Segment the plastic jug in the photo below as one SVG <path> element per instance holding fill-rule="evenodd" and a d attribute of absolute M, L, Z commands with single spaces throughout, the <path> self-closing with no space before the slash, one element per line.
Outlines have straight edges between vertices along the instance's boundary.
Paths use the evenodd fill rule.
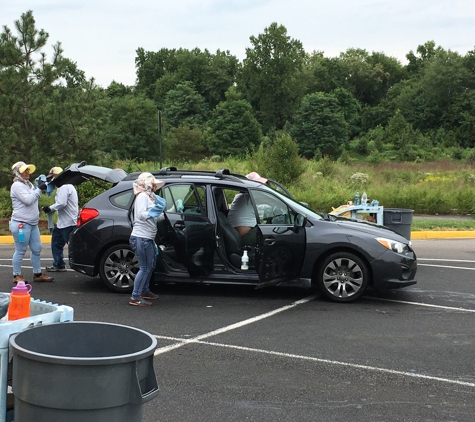
<path fill-rule="evenodd" d="M 11 321 L 11 320 L 15 320 L 28 317 L 30 316 L 30 305 L 31 297 L 29 293 L 33 287 L 29 284 L 27 284 L 23 281 L 19 281 L 16 286 L 13 287 L 10 295 L 11 301 L 8 310 L 8 314 L 7 319 Z"/>

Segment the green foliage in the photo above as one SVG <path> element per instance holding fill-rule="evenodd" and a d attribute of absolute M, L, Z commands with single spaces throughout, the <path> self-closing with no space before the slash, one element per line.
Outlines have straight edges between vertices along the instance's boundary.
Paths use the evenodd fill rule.
<path fill-rule="evenodd" d="M 265 177 L 279 181 L 285 185 L 296 182 L 304 170 L 302 161 L 298 155 L 298 148 L 296 144 L 288 134 L 283 133 L 274 140 L 271 146 L 267 147 L 262 146 L 253 154 L 251 159 L 256 164 L 252 169 Z"/>
<path fill-rule="evenodd" d="M 12 206 L 12 201 L 10 195 L 10 191 L 6 189 L 0 189 L 0 218 L 5 219 L 10 218 L 12 214 L 13 209 Z"/>
<path fill-rule="evenodd" d="M 164 140 L 164 156 L 166 160 L 173 163 L 180 162 L 196 162 L 204 158 L 207 152 L 206 148 L 203 144 L 203 135 L 201 129 L 198 127 L 190 125 L 186 122 L 176 128 L 169 128 L 166 133 L 166 136 Z"/>
<path fill-rule="evenodd" d="M 99 143 L 99 146 L 103 152 L 110 153 L 114 153 L 118 159 L 123 159 L 133 157 L 139 160 L 148 160 L 159 157 L 158 128 L 158 113 L 152 100 L 147 99 L 142 95 L 133 95 L 127 94 L 122 96 L 117 96 L 111 99 L 107 99 L 104 105 L 107 105 L 108 111 L 108 120 L 110 124 L 110 128 Z"/>
<path fill-rule="evenodd" d="M 246 151 L 252 150 L 260 144 L 262 136 L 260 126 L 253 114 L 251 105 L 246 100 L 234 99 L 228 99 L 217 106 L 208 122 L 209 151 L 214 154 L 225 156 L 230 155 L 241 156 L 245 155 Z M 230 94 L 229 98 L 233 98 L 234 94 Z"/>
<path fill-rule="evenodd" d="M 165 97 L 164 104 L 163 115 L 167 122 L 167 124 L 173 127 L 177 127 L 185 123 L 193 125 L 201 125 L 206 121 L 208 112 L 207 106 L 204 99 L 196 90 L 191 82 L 184 82 L 178 84 L 175 89 L 168 91 Z"/>
<path fill-rule="evenodd" d="M 78 194 L 78 198 L 79 208 L 81 208 L 90 200 L 108 189 L 109 189 L 113 186 L 111 184 L 100 180 L 92 179 L 85 182 L 77 186 L 76 185 L 76 189 Z"/>
<path fill-rule="evenodd" d="M 315 162 L 315 169 L 317 173 L 321 173 L 323 177 L 328 178 L 330 178 L 335 174 L 336 168 L 335 162 L 333 161 L 331 157 L 327 156 L 324 156 L 324 157 L 320 159 Z"/>
<path fill-rule="evenodd" d="M 317 93 L 306 95 L 303 99 L 301 105 L 294 117 L 290 133 L 297 140 L 300 154 L 308 158 L 312 158 L 318 148 L 324 154 L 334 155 L 338 149 L 348 138 L 348 126 L 338 100 L 333 94 Z"/>
<path fill-rule="evenodd" d="M 238 88 L 243 94 L 245 99 L 249 101 L 256 113 L 258 119 L 262 126 L 262 131 L 266 134 L 273 129 L 282 130 L 286 122 L 290 121 L 297 108 L 304 93 L 305 88 L 303 84 L 302 71 L 305 56 L 305 52 L 301 42 L 288 36 L 286 28 L 273 22 L 264 32 L 257 37 L 251 36 L 250 41 L 253 48 L 246 48 L 246 57 L 243 62 L 242 69 L 238 77 Z"/>

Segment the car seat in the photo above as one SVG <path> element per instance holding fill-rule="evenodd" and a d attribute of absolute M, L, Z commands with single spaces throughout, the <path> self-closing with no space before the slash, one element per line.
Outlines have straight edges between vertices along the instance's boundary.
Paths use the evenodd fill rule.
<path fill-rule="evenodd" d="M 220 233 L 223 239 L 227 257 L 229 261 L 234 267 L 239 268 L 241 267 L 241 260 L 244 249 L 248 250 L 249 258 L 249 266 L 250 268 L 254 266 L 255 251 L 251 247 L 242 245 L 242 240 L 235 228 L 231 226 L 226 217 L 222 212 L 218 212 L 218 218 L 220 229 Z"/>

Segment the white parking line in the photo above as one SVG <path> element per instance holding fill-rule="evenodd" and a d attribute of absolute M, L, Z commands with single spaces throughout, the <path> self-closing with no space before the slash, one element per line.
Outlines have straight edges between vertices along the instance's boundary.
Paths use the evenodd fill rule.
<path fill-rule="evenodd" d="M 277 309 L 240 322 L 226 326 L 221 328 L 198 336 L 191 339 L 185 339 L 176 344 L 156 349 L 154 354 L 155 356 L 174 350 L 183 346 L 187 344 L 196 342 L 200 340 L 221 334 L 244 326 L 258 321 L 269 317 L 293 308 L 297 306 L 308 302 L 319 296 L 317 295 L 313 295 L 306 298 L 296 301 L 291 304 Z"/>
<path fill-rule="evenodd" d="M 452 262 L 462 262 L 475 263 L 475 260 L 459 260 L 453 259 L 429 258 L 419 258 L 418 256 L 417 261 L 433 261 Z"/>
<path fill-rule="evenodd" d="M 213 346 L 264 354 L 294 359 L 303 360 L 340 366 L 377 372 L 415 378 L 430 380 L 459 385 L 471 387 L 475 387 L 475 383 L 455 380 L 410 372 L 393 370 L 385 368 L 356 364 L 313 357 L 266 350 L 246 347 L 233 345 L 210 342 L 189 340 L 189 342 Z M 183 339 L 164 336 L 154 336 L 157 338 L 176 341 L 184 341 Z"/>
<path fill-rule="evenodd" d="M 404 301 L 400 300 L 382 298 L 374 297 L 366 297 L 364 298 L 368 299 L 391 302 L 406 304 L 411 305 L 425 307 L 438 308 L 446 310 L 454 311 L 471 313 L 475 313 L 475 309 L 468 309 L 464 308 L 452 307 L 440 305 L 429 304 L 417 302 Z"/>
<path fill-rule="evenodd" d="M 443 268 L 454 269 L 462 269 L 471 270 L 475 270 L 475 268 L 466 267 L 450 266 L 442 265 L 426 264 L 422 264 L 418 263 L 418 266 L 433 267 Z"/>

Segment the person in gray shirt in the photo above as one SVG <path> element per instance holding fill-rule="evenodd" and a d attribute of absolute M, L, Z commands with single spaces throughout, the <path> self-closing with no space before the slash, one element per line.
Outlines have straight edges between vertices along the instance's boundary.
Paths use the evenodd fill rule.
<path fill-rule="evenodd" d="M 62 271 L 66 271 L 66 264 L 64 260 L 64 247 L 69 241 L 70 235 L 77 225 L 78 213 L 78 195 L 74 186 L 70 184 L 65 184 L 56 189 L 55 203 L 51 205 L 42 208 L 45 213 L 50 213 L 57 212 L 58 216 L 57 223 L 53 229 L 51 240 L 51 247 L 53 258 L 53 265 L 45 269 L 51 272 Z M 46 178 L 49 183 L 54 183 L 54 179 L 64 170 L 60 167 L 52 167 Z"/>
<path fill-rule="evenodd" d="M 32 164 L 27 164 L 23 161 L 19 161 L 12 166 L 12 172 L 14 177 L 10 192 L 13 210 L 11 219 L 9 223 L 10 229 L 14 239 L 15 246 L 15 250 L 12 261 L 13 267 L 13 282 L 26 281 L 21 272 L 23 258 L 29 245 L 31 251 L 30 258 L 33 269 L 33 280 L 37 282 L 50 282 L 54 279 L 42 273 L 40 255 L 42 247 L 40 233 L 38 225 L 39 219 L 39 209 L 38 202 L 42 193 L 47 187 L 46 182 L 40 182 L 36 188 L 30 181 L 30 174 L 36 170 L 36 166 Z"/>

